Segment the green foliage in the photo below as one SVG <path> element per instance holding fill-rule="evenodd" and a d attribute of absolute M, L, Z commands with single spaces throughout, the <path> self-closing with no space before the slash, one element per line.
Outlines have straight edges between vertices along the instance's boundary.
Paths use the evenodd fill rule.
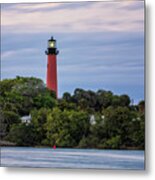
<path fill-rule="evenodd" d="M 88 114 L 84 112 L 79 112 L 66 110 L 62 111 L 60 109 L 56 108 L 54 108 L 52 112 L 48 115 L 47 120 L 46 129 L 47 127 L 47 136 L 49 144 L 53 145 L 54 144 L 61 147 L 70 147 L 77 146 L 82 136 L 87 134 L 89 129 L 89 123 Z"/>
<path fill-rule="evenodd" d="M 47 89 L 46 88 L 42 80 L 36 78 L 30 77 L 31 78 L 17 76 L 15 79 L 5 80 L 1 81 L 0 83 L 1 93 L 0 104 L 3 111 L 12 111 L 17 113 L 21 116 L 23 116 L 29 114 L 32 109 L 37 108 L 35 109 L 39 109 L 42 107 L 51 108 L 55 106 L 56 104 L 55 94 Z"/>
<path fill-rule="evenodd" d="M 1 122 L 0 129 L 0 133 L 1 137 L 5 136 L 9 133 L 11 125 L 15 124 L 19 124 L 21 122 L 20 119 L 19 115 L 11 111 L 4 111 L 0 110 L 0 124 Z"/>
<path fill-rule="evenodd" d="M 68 102 L 63 99 L 59 99 L 58 102 L 58 108 L 62 109 L 60 110 L 66 110 L 64 109 L 69 110 L 76 110 L 77 108 L 76 104 L 71 102 Z"/>
<path fill-rule="evenodd" d="M 121 144 L 121 136 L 118 135 L 113 137 L 112 138 L 107 140 L 104 144 L 103 147 L 105 147 L 109 149 L 119 149 L 119 148 Z"/>
<path fill-rule="evenodd" d="M 36 135 L 34 127 L 31 125 L 21 124 L 17 124 L 19 125 L 12 125 L 10 132 L 6 137 L 5 140 L 8 140 L 12 142 L 16 143 L 17 146 L 31 146 L 35 145 L 36 139 L 35 140 Z"/>
<path fill-rule="evenodd" d="M 112 99 L 112 101 L 111 105 L 115 107 L 120 106 L 124 107 L 122 106 L 124 106 L 128 107 L 130 103 L 130 97 L 129 99 L 128 95 L 124 95 L 118 96 L 119 95 L 114 95 Z"/>
<path fill-rule="evenodd" d="M 35 141 L 35 145 L 41 145 L 45 143 L 46 135 L 46 130 L 45 125 L 47 121 L 47 117 L 51 110 L 50 109 L 42 108 L 38 110 L 36 110 L 36 109 L 32 111 L 31 112 L 32 120 L 31 118 L 31 123 L 33 126 L 35 130 L 35 136 L 36 134 Z"/>
<path fill-rule="evenodd" d="M 144 114 L 139 113 L 136 118 L 132 120 L 132 125 L 131 123 L 130 127 L 129 138 L 130 136 L 132 146 L 136 147 L 140 147 L 140 149 L 144 149 L 145 145 L 145 118 Z"/>
<path fill-rule="evenodd" d="M 43 107 L 46 108 L 53 108 L 56 104 L 56 100 L 51 96 L 49 91 L 47 89 L 46 91 L 38 94 L 34 99 L 34 104 L 33 102 L 34 107 L 36 107 L 38 109 Z"/>
<path fill-rule="evenodd" d="M 121 134 L 123 131 L 127 133 L 128 131 L 128 127 L 129 129 L 128 125 L 132 119 L 132 115 L 130 111 L 127 107 L 119 107 L 113 108 L 115 107 L 110 107 L 103 111 L 103 112 L 105 116 L 105 125 L 108 136 L 111 137 L 115 135 L 116 134 Z"/>
<path fill-rule="evenodd" d="M 131 101 L 128 95 L 122 95 L 121 94 L 120 99 L 121 103 L 120 101 L 120 106 L 129 106 L 131 102 Z"/>
<path fill-rule="evenodd" d="M 78 147 L 81 148 L 88 148 L 89 146 L 88 138 L 87 138 L 84 136 L 83 136 L 79 143 Z"/>
<path fill-rule="evenodd" d="M 71 101 L 71 97 L 70 93 L 66 92 L 63 94 L 62 100 L 63 98 L 66 102 L 70 102 Z"/>
<path fill-rule="evenodd" d="M 97 93 L 97 98 L 96 96 L 97 100 L 97 109 L 101 111 L 106 108 L 112 104 L 113 94 L 111 91 L 98 90 Z"/>
<path fill-rule="evenodd" d="M 14 79 L 7 79 L 0 82 L 0 115 L 1 124 L 0 131 L 0 136 L 4 139 L 14 142 L 20 146 L 35 146 L 46 145 L 51 146 L 55 144 L 60 147 L 98 148 L 102 148 L 123 149 L 128 148 L 137 149 L 144 149 L 145 143 L 145 102 L 141 101 L 136 105 L 131 104 L 130 98 L 127 94 L 119 95 L 115 95 L 110 91 L 106 91 L 101 89 L 96 92 L 89 90 L 84 90 L 79 88 L 75 89 L 73 95 L 67 92 L 63 94 L 62 98 L 56 100 L 56 96 L 55 92 L 48 90 L 42 80 L 32 77 L 20 77 L 18 76 Z M 32 118 L 30 123 L 25 123 L 21 122 L 21 117 L 30 114 Z"/>
<path fill-rule="evenodd" d="M 99 148 L 99 139 L 97 137 L 90 134 L 88 135 L 90 136 L 85 137 L 84 135 L 83 137 L 79 143 L 78 147 L 81 148 Z"/>
<path fill-rule="evenodd" d="M 138 105 L 138 106 L 140 113 L 144 114 L 145 108 L 145 102 L 144 101 L 140 101 Z"/>

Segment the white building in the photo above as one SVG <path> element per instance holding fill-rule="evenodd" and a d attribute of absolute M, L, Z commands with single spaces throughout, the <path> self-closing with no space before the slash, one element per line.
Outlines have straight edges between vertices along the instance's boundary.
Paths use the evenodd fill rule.
<path fill-rule="evenodd" d="M 95 115 L 90 115 L 90 123 L 91 125 L 95 125 L 96 124 Z"/>
<path fill-rule="evenodd" d="M 29 116 L 25 116 L 21 117 L 22 124 L 23 123 L 29 124 L 31 121 L 31 115 L 27 115 Z"/>

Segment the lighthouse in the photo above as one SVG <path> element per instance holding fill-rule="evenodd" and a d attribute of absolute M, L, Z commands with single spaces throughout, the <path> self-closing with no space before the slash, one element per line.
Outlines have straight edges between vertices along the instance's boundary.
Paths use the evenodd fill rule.
<path fill-rule="evenodd" d="M 45 52 L 46 56 L 47 54 L 47 72 L 46 81 L 46 85 L 48 89 L 54 91 L 56 93 L 56 97 L 58 96 L 57 79 L 57 54 L 60 52 L 57 50 L 56 41 L 52 36 L 51 39 L 48 40 L 48 47 L 46 51 Z"/>

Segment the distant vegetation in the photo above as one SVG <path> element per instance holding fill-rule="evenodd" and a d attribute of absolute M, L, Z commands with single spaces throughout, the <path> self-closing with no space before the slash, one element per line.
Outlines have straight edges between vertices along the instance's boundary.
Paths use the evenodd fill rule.
<path fill-rule="evenodd" d="M 0 81 L 0 117 L 1 122 L 0 131 L 1 139 L 8 142 L 16 143 L 17 146 L 53 146 L 54 144 L 59 147 L 93 148 L 125 149 L 144 149 L 145 129 L 144 114 L 144 101 L 140 101 L 138 105 L 132 105 L 128 95 L 114 95 L 111 91 L 99 90 L 96 92 L 90 91 L 92 90 L 75 89 L 73 95 L 67 92 L 64 93 L 62 98 L 57 100 L 54 92 L 48 90 L 42 80 L 35 78 L 17 77 L 14 79 L 8 79 Z M 21 121 L 21 117 L 31 114 L 31 123 L 25 123 Z"/>

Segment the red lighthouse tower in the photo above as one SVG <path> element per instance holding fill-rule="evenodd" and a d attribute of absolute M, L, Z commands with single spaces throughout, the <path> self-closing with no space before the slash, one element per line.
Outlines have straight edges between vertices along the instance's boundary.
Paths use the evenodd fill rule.
<path fill-rule="evenodd" d="M 58 96 L 57 81 L 57 60 L 56 55 L 60 52 L 57 49 L 56 44 L 56 40 L 51 37 L 52 38 L 48 40 L 48 47 L 46 52 L 45 52 L 48 58 L 47 59 L 48 63 L 47 61 L 47 70 L 46 85 L 48 89 L 55 91 L 56 95 L 56 97 Z"/>

